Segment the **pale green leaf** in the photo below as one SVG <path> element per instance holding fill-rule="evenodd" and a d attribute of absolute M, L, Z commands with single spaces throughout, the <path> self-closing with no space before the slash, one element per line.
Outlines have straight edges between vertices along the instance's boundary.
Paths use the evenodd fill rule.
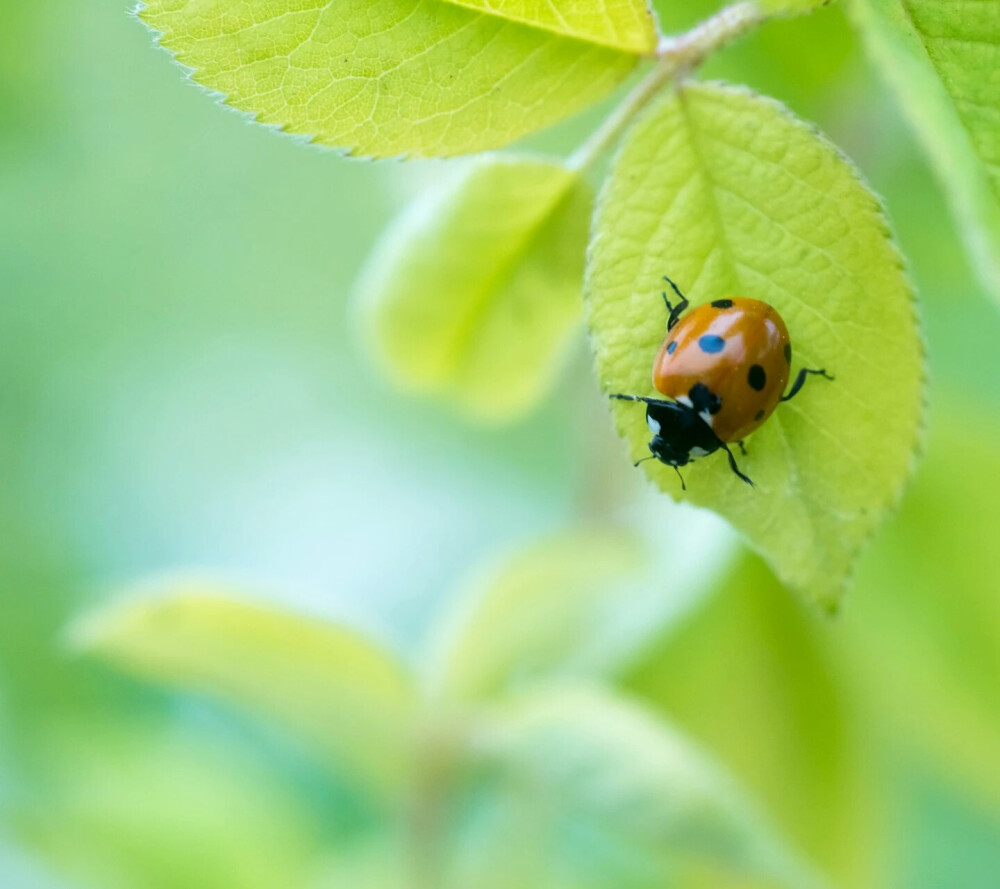
<path fill-rule="evenodd" d="M 724 566 L 732 544 L 727 531 L 709 514 L 673 514 L 670 538 L 651 542 L 631 528 L 610 526 L 576 529 L 543 540 L 496 561 L 472 575 L 439 638 L 434 652 L 432 682 L 453 698 L 475 698 L 514 692 L 554 677 L 607 677 L 641 656 L 649 642 L 692 603 Z"/>
<path fill-rule="evenodd" d="M 940 392 L 926 459 L 900 514 L 864 560 L 858 576 L 857 599 L 847 615 L 844 629 L 854 644 L 852 652 L 865 680 L 863 687 L 874 713 L 888 723 L 888 735 L 909 749 L 933 760 L 933 772 L 961 782 L 965 791 L 994 811 L 1000 806 L 1000 549 L 997 545 L 997 530 L 1000 526 L 1000 424 L 983 402 L 969 402 L 957 392 Z"/>
<path fill-rule="evenodd" d="M 645 880 L 628 883 L 637 886 L 662 886 L 666 876 L 685 861 L 707 861 L 742 874 L 768 877 L 775 886 L 813 887 L 822 885 L 817 876 L 780 842 L 760 813 L 728 778 L 674 729 L 651 712 L 619 696 L 590 687 L 539 691 L 486 711 L 477 736 L 479 756 L 522 794 L 522 820 L 537 842 L 557 855 L 561 833 L 567 832 L 605 849 L 618 848 L 622 860 L 660 861 Z"/>
<path fill-rule="evenodd" d="M 281 129 L 367 156 L 431 156 L 475 152 L 503 145 L 588 106 L 612 90 L 657 43 L 654 23 L 642 0 L 597 0 L 572 4 L 565 14 L 554 4 L 531 0 L 490 3 L 474 0 L 461 5 L 440 0 L 253 0 L 150 0 L 140 11 L 141 18 L 159 34 L 160 43 L 193 72 L 194 80 L 221 94 L 229 104 Z"/>
<path fill-rule="evenodd" d="M 874 741 L 867 721 L 855 705 L 849 658 L 813 612 L 789 595 L 758 557 L 748 555 L 738 560 L 706 603 L 670 628 L 626 679 L 627 688 L 655 704 L 732 773 L 774 819 L 781 833 L 828 874 L 839 888 L 879 886 L 889 854 L 876 770 L 882 764 L 869 755 Z M 728 889 L 730 884 L 714 879 L 703 882 L 685 881 L 685 889 Z M 887 629 L 886 619 L 864 622 L 874 638 Z M 853 603 L 847 614 L 852 623 L 859 617 Z M 868 591 L 855 602 L 863 609 Z"/>
<path fill-rule="evenodd" d="M 54 871 L 72 878 L 72 886 L 111 889 L 269 889 L 279 886 L 308 886 L 326 850 L 324 829 L 290 784 L 268 770 L 266 759 L 249 757 L 237 747 L 176 728 L 165 733 L 123 718 L 119 710 L 115 724 L 105 727 L 93 721 L 59 726 L 34 736 L 35 752 L 44 752 L 45 779 L 19 795 L 17 809 L 9 819 L 21 841 Z"/>
<path fill-rule="evenodd" d="M 523 685 L 528 686 L 551 673 L 573 671 L 584 651 L 607 626 L 617 600 L 624 597 L 626 584 L 635 582 L 648 562 L 648 554 L 637 536 L 621 530 L 607 528 L 569 533 L 537 543 L 479 573 L 466 592 L 465 612 L 456 616 L 446 640 L 442 640 L 438 681 L 453 698 L 494 694 Z"/>
<path fill-rule="evenodd" d="M 1000 0 L 851 0 L 849 7 L 871 55 L 897 93 L 922 140 L 946 188 L 953 209 L 981 279 L 987 290 L 1000 300 Z"/>
<path fill-rule="evenodd" d="M 763 300 L 776 306 L 788 324 L 794 351 L 792 373 L 802 367 L 827 368 L 837 380 L 811 379 L 796 400 L 783 405 L 749 441 L 741 465 L 758 486 L 749 488 L 730 472 L 723 453 L 701 460 L 687 470 L 687 495 L 670 468 L 651 460 L 643 468 L 665 491 L 721 513 L 763 553 L 782 580 L 828 608 L 835 608 L 860 549 L 898 499 L 911 470 L 922 414 L 923 361 L 911 290 L 879 204 L 835 148 L 778 104 L 740 89 L 709 85 L 689 87 L 660 101 L 633 129 L 620 153 L 600 199 L 588 267 L 586 291 L 600 379 L 605 391 L 652 396 L 651 364 L 665 332 L 661 275 L 670 274 L 696 305 L 734 294 Z M 614 402 L 616 427 L 629 441 L 632 460 L 648 455 L 649 434 L 641 404 Z"/>
<path fill-rule="evenodd" d="M 371 351 L 390 377 L 410 391 L 433 395 L 473 418 L 491 421 L 508 421 L 529 411 L 550 388 L 581 321 L 583 268 L 592 197 L 580 175 L 556 163 L 530 159 L 486 158 L 473 163 L 444 186 L 420 199 L 386 232 L 368 262 L 358 285 L 356 302 Z"/>
<path fill-rule="evenodd" d="M 74 644 L 140 676 L 216 696 L 286 725 L 332 759 L 340 768 L 364 776 L 375 788 L 390 788 L 403 773 L 415 692 L 411 677 L 393 657 L 352 630 L 233 598 L 218 587 L 195 581 L 170 583 L 155 594 L 130 597 L 82 620 L 72 630 Z"/>

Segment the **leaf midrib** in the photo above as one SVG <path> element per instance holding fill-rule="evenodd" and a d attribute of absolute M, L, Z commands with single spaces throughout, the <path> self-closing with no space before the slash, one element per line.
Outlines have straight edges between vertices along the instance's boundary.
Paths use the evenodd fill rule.
<path fill-rule="evenodd" d="M 503 21 L 522 25 L 532 29 L 556 35 L 561 38 L 573 40 L 609 48 L 623 53 L 635 55 L 645 54 L 606 39 L 602 39 L 592 36 L 584 36 L 556 28 L 537 21 L 505 15 L 496 10 L 481 6 L 477 6 L 460 0 L 434 0 L 487 16 L 499 18 Z M 654 50 L 655 46 L 650 48 L 649 53 Z"/>
<path fill-rule="evenodd" d="M 741 282 L 739 263 L 734 259 L 727 239 L 725 225 L 715 194 L 716 184 L 706 163 L 697 136 L 697 130 L 690 112 L 685 88 L 680 88 L 676 90 L 679 106 L 688 134 L 693 158 L 706 186 L 711 214 L 717 230 L 724 259 L 736 281 Z M 818 507 L 805 493 L 801 480 L 800 466 L 788 439 L 788 434 L 779 416 L 776 412 L 771 419 L 779 430 L 786 449 L 790 480 L 798 502 L 802 503 L 809 525 L 810 551 L 818 560 L 826 561 L 825 551 L 819 545 L 819 530 L 816 518 Z"/>

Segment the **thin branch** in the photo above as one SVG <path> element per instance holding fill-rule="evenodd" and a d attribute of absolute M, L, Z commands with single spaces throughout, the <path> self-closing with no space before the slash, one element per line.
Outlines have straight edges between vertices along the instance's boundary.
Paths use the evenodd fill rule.
<path fill-rule="evenodd" d="M 591 166 L 604 152 L 614 145 L 633 120 L 667 84 L 679 81 L 704 62 L 708 56 L 775 15 L 762 11 L 756 0 L 741 0 L 725 8 L 684 34 L 662 38 L 656 53 L 656 65 L 597 129 L 569 158 L 568 165 L 571 169 L 584 170 Z"/>

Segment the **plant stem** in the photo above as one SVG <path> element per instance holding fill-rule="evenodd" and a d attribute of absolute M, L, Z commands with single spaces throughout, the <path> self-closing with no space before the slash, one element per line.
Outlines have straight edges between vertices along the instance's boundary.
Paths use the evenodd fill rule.
<path fill-rule="evenodd" d="M 589 168 L 600 156 L 616 142 L 634 118 L 655 96 L 667 81 L 671 80 L 675 74 L 674 68 L 661 59 L 657 64 L 598 128 L 570 157 L 567 162 L 568 167 L 582 172 Z"/>
<path fill-rule="evenodd" d="M 406 832 L 409 849 L 409 884 L 415 889 L 441 889 L 444 882 L 447 825 L 458 766 L 462 738 L 451 716 L 437 711 L 418 731 L 416 747 L 416 766 L 406 819 Z"/>
<path fill-rule="evenodd" d="M 593 134 L 572 154 L 567 163 L 570 168 L 582 171 L 587 169 L 609 148 L 614 145 L 636 116 L 641 112 L 666 84 L 679 81 L 696 68 L 711 54 L 772 16 L 761 10 L 756 0 L 741 0 L 721 10 L 683 35 L 662 38 L 656 53 L 656 64 Z"/>
<path fill-rule="evenodd" d="M 684 34 L 674 37 L 663 37 L 657 52 L 659 59 L 672 59 L 680 74 L 684 74 L 701 64 L 711 54 L 765 21 L 774 15 L 762 10 L 757 0 L 740 0 L 722 10 Z"/>

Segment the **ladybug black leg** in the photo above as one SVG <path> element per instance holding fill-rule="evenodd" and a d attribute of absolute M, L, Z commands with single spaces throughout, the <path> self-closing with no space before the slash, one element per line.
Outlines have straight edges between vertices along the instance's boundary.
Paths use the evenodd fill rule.
<path fill-rule="evenodd" d="M 672 407 L 675 403 L 671 401 L 640 396 L 621 394 L 609 394 L 610 399 L 622 400 L 646 403 L 644 404 Z"/>
<path fill-rule="evenodd" d="M 781 398 L 782 403 L 791 400 L 802 388 L 806 380 L 807 374 L 815 374 L 820 375 L 829 380 L 834 380 L 834 377 L 826 372 L 825 369 L 811 369 L 803 368 L 800 371 L 791 389 L 788 394 Z"/>
<path fill-rule="evenodd" d="M 737 443 L 743 456 L 746 456 L 747 452 L 743 440 L 739 440 Z"/>
<path fill-rule="evenodd" d="M 753 482 L 748 476 L 741 472 L 737 464 L 734 456 L 727 444 L 720 442 L 721 446 L 727 453 L 729 464 L 733 472 L 746 483 L 752 487 L 755 486 Z"/>
<path fill-rule="evenodd" d="M 689 300 L 681 292 L 675 283 L 665 275 L 663 279 L 669 284 L 680 300 L 676 306 L 671 303 L 665 291 L 662 295 L 668 314 L 668 319 L 667 330 L 670 331 L 678 323 L 680 316 L 689 306 Z"/>

